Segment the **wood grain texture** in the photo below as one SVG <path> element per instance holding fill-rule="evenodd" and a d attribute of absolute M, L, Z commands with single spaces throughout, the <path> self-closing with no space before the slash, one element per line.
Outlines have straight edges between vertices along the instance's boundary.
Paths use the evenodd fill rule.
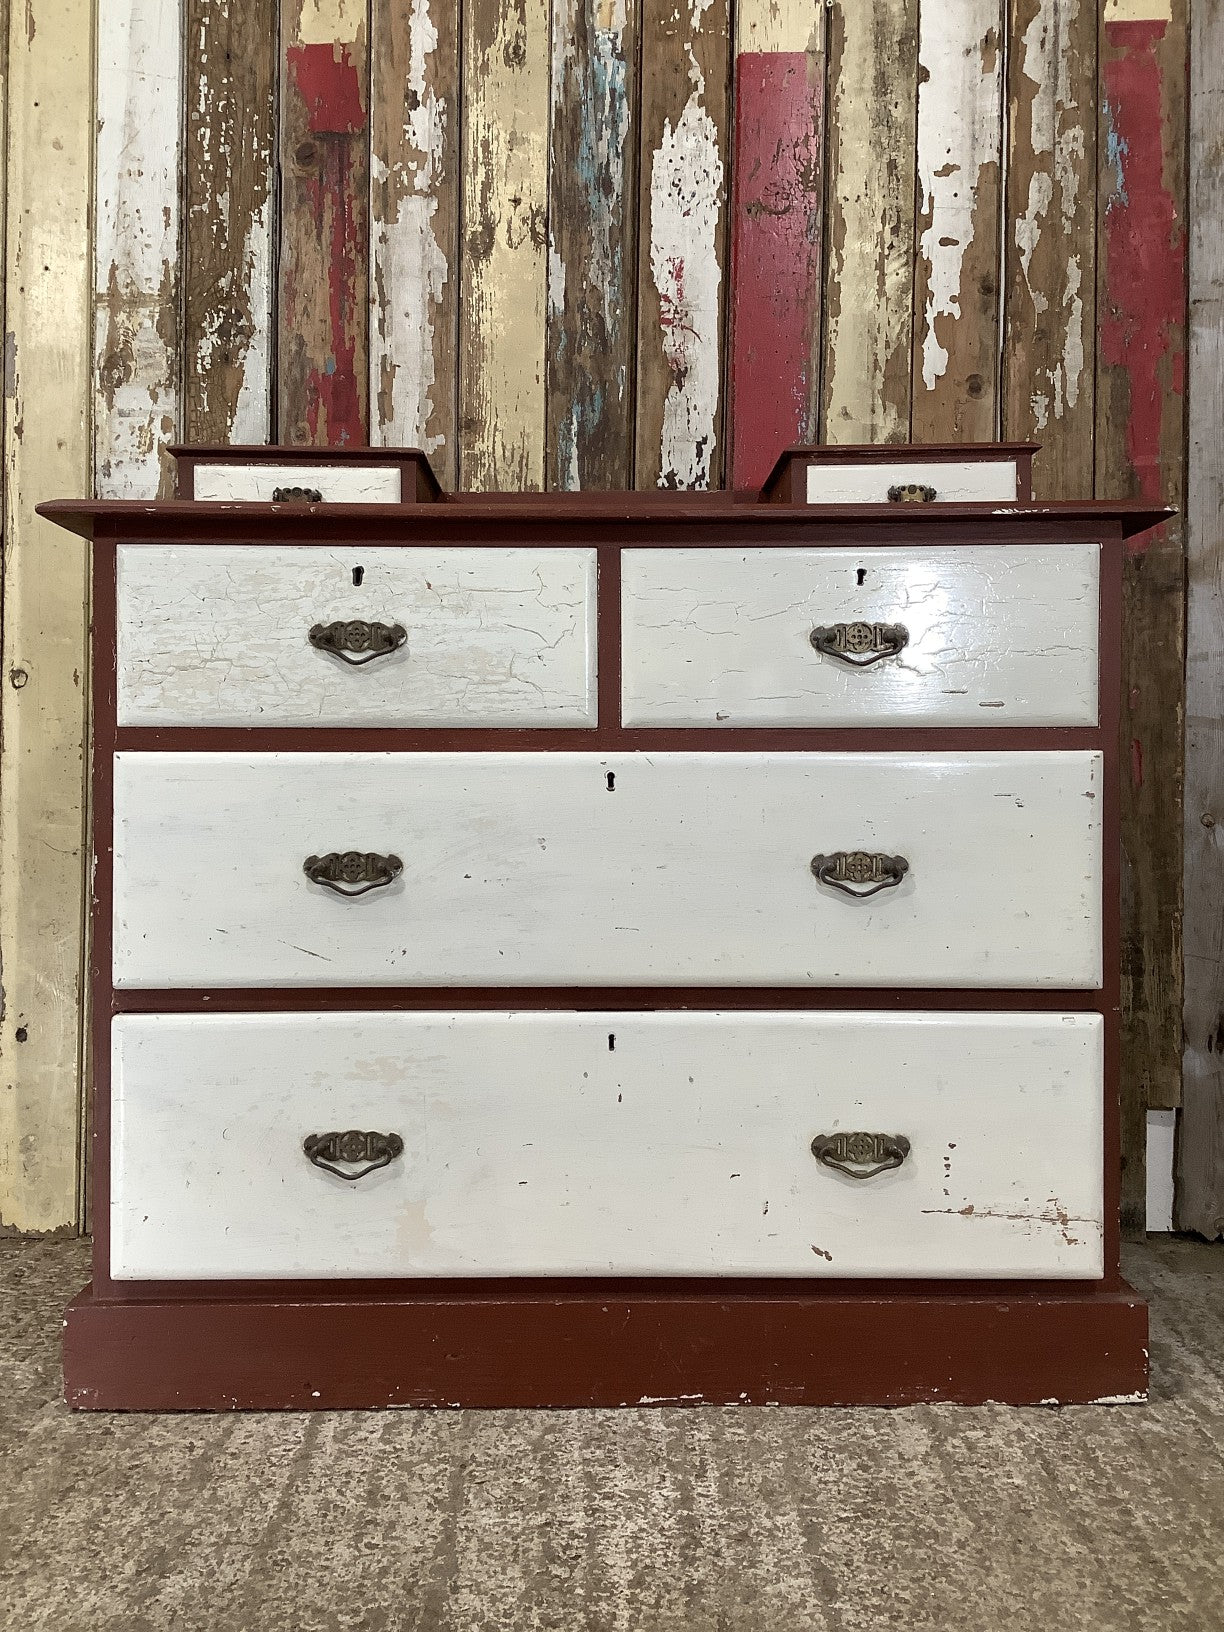
<path fill-rule="evenodd" d="M 1111 0 L 1104 13 L 1099 41 L 1101 102 L 1097 324 L 1096 493 L 1148 496 L 1181 506 L 1183 498 L 1185 418 L 1185 102 L 1186 8 L 1183 0 Z M 1123 839 L 1123 1223 L 1132 1234 L 1144 1230 L 1146 1109 L 1179 1103 L 1182 1012 L 1181 898 L 1184 561 L 1181 522 L 1177 519 L 1140 539 L 1127 560 L 1124 594 L 1122 835 Z"/>
<path fill-rule="evenodd" d="M 910 430 L 911 376 L 914 288 L 915 144 L 918 86 L 918 0 L 833 0 L 829 7 L 828 237 L 823 374 L 822 439 L 831 444 L 907 440 Z"/>
<path fill-rule="evenodd" d="M 548 291 L 546 484 L 550 489 L 623 488 L 632 486 L 638 154 L 635 141 L 638 97 L 638 0 L 553 0 Z"/>
<path fill-rule="evenodd" d="M 732 462 L 730 487 L 758 490 L 785 446 L 816 441 L 819 427 L 822 275 L 823 269 L 825 42 L 824 13 L 808 0 L 743 0 L 736 10 L 735 137 L 731 223 L 729 434 Z"/>
<path fill-rule="evenodd" d="M 466 0 L 463 16 L 463 164 L 460 376 L 460 478 L 465 489 L 538 490 L 544 485 L 544 466 L 550 33 L 548 0 Z"/>
<path fill-rule="evenodd" d="M 281 52 L 281 198 L 277 384 L 279 440 L 294 444 L 351 445 L 368 441 L 368 368 L 369 138 L 367 20 L 365 0 L 280 0 Z"/>
<path fill-rule="evenodd" d="M 998 386 L 1001 314 L 999 252 L 1002 199 L 1002 77 L 1004 18 L 1001 0 L 964 0 L 959 4 L 920 7 L 917 133 L 918 218 L 915 227 L 916 245 L 912 439 L 988 441 L 998 435 Z"/>
<path fill-rule="evenodd" d="M 445 488 L 457 485 L 457 420 L 460 112 L 458 7 L 447 0 L 373 0 L 371 15 L 371 263 L 370 418 L 372 443 L 423 448 Z"/>
<path fill-rule="evenodd" d="M 647 0 L 642 11 L 641 217 L 644 223 L 639 253 L 637 409 L 635 482 L 638 487 L 701 488 L 721 486 L 724 478 L 723 395 L 729 80 L 729 0 Z"/>
<path fill-rule="evenodd" d="M 97 125 L 95 156 L 95 364 L 94 433 L 95 490 L 99 496 L 149 498 L 172 492 L 173 474 L 166 446 L 177 438 L 180 403 L 180 125 L 181 21 L 178 9 L 153 0 L 98 0 Z"/>
<path fill-rule="evenodd" d="M 1218 66 L 1224 58 L 1224 4 L 1219 0 L 1198 0 L 1191 15 L 1189 151 L 1189 458 L 1186 499 L 1186 531 L 1188 555 L 1186 680 L 1184 926 L 1185 976 L 1184 1072 L 1175 1215 L 1175 1227 L 1216 1239 L 1224 1235 L 1224 913 L 1224 663 L 1224 456 L 1219 429 L 1224 423 L 1224 91 Z"/>
<path fill-rule="evenodd" d="M 90 480 L 89 410 L 93 348 L 90 232 L 93 83 L 89 0 L 34 0 L 5 10 L 10 31 L 0 49 L 7 52 L 4 415 L 3 661 L 0 667 L 0 957 L 4 962 L 0 1030 L 0 1231 L 73 1231 L 80 1218 L 82 946 L 85 688 L 87 641 L 87 554 L 78 540 L 38 519 L 33 506 L 51 490 L 87 492 Z"/>
<path fill-rule="evenodd" d="M 1010 145 L 1004 250 L 1003 436 L 1041 442 L 1034 464 L 1034 492 L 1041 497 L 1067 497 L 1092 492 L 1095 424 L 1096 56 L 1097 16 L 1093 0 L 1011 0 L 1008 88 Z"/>
<path fill-rule="evenodd" d="M 194 89 L 187 99 L 184 187 L 183 412 L 184 435 L 191 442 L 264 442 L 271 437 L 272 242 L 277 16 L 277 0 L 186 0 L 184 35 L 186 83 Z"/>

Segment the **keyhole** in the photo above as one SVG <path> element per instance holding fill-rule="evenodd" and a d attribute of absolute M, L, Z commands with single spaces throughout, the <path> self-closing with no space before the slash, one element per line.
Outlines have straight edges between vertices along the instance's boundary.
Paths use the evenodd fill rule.
<path fill-rule="evenodd" d="M 866 569 L 860 567 L 857 571 L 857 583 L 860 588 L 864 585 L 866 574 Z"/>
<path fill-rule="evenodd" d="M 608 772 L 606 778 L 607 791 L 614 791 L 615 787 L 615 773 L 611 772 Z"/>
<path fill-rule="evenodd" d="M 352 568 L 352 582 L 354 586 L 361 586 L 364 576 L 364 567 L 359 565 Z M 862 581 L 860 576 L 860 582 Z"/>
<path fill-rule="evenodd" d="M 608 1048 L 610 1052 L 615 1050 L 615 1034 L 610 1033 L 608 1037 Z"/>

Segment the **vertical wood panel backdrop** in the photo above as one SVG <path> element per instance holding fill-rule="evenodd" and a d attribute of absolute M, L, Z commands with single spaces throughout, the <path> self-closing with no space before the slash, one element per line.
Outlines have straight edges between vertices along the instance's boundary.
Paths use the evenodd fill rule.
<path fill-rule="evenodd" d="M 25 0 L 8 15 L 3 771 L 0 912 L 5 990 L 0 1118 L 0 1218 L 7 1227 L 49 1229 L 77 1222 L 84 591 L 82 552 L 31 516 L 37 499 L 87 488 L 91 427 L 95 491 L 137 497 L 166 492 L 171 439 L 424 445 L 448 486 L 538 488 L 755 486 L 784 441 L 1036 438 L 1038 495 L 1185 498 L 1187 0 L 429 0 L 95 0 L 97 53 L 91 69 L 88 0 Z M 1142 1223 L 1144 1109 L 1178 1103 L 1181 1038 L 1183 527 L 1179 518 L 1127 563 L 1125 1054 L 1127 1227 Z M 1220 876 L 1212 805 L 1219 774 L 1218 449 L 1194 441 L 1202 499 L 1191 493 L 1194 806 L 1187 813 L 1195 959 L 1190 1032 L 1196 1151 L 1183 1140 L 1182 1170 L 1217 1198 L 1181 1215 L 1209 1233 L 1222 1227 Z M 1207 63 L 1219 36 L 1219 0 L 1198 0 L 1196 311 L 1216 329 L 1194 342 L 1206 402 L 1218 371 L 1221 113 Z M 93 110 L 97 113 L 92 341 L 83 263 Z"/>

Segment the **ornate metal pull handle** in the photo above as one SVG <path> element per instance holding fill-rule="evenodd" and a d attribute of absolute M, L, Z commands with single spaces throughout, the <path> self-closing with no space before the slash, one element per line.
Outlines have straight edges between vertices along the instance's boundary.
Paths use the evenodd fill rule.
<path fill-rule="evenodd" d="M 832 1135 L 818 1135 L 812 1140 L 811 1151 L 817 1161 L 856 1180 L 870 1179 L 882 1172 L 900 1167 L 911 1151 L 910 1141 L 904 1136 L 862 1132 L 844 1132 Z"/>
<path fill-rule="evenodd" d="M 903 857 L 875 853 L 842 851 L 826 855 L 817 855 L 812 858 L 811 869 L 818 882 L 859 899 L 867 898 L 882 890 L 899 885 L 909 869 L 909 862 Z"/>
<path fill-rule="evenodd" d="M 308 1135 L 303 1142 L 303 1150 L 310 1162 L 346 1181 L 355 1181 L 388 1164 L 404 1151 L 403 1139 L 396 1133 L 384 1134 L 372 1131 L 349 1130 Z M 336 1163 L 343 1163 L 358 1167 L 358 1171 L 345 1171 Z"/>
<path fill-rule="evenodd" d="M 351 851 L 342 853 L 333 852 L 323 856 L 309 856 L 303 864 L 303 870 L 311 881 L 346 897 L 355 897 L 391 883 L 402 873 L 403 864 L 399 856 Z"/>
<path fill-rule="evenodd" d="M 407 640 L 407 630 L 400 624 L 389 625 L 381 623 L 354 620 L 313 625 L 308 634 L 309 643 L 317 649 L 333 654 L 351 666 L 362 666 L 399 649 Z M 354 657 L 350 653 L 365 654 Z"/>
<path fill-rule="evenodd" d="M 890 486 L 888 490 L 888 499 L 890 503 L 930 503 L 936 500 L 936 490 L 931 486 L 920 483 L 906 483 Z"/>
<path fill-rule="evenodd" d="M 319 503 L 323 501 L 322 492 L 314 488 L 295 486 L 275 487 L 272 497 L 273 502 L 292 502 Z"/>
<path fill-rule="evenodd" d="M 908 630 L 900 624 L 852 622 L 814 628 L 809 638 L 814 650 L 857 668 L 864 668 L 889 657 L 898 655 L 908 642 Z"/>

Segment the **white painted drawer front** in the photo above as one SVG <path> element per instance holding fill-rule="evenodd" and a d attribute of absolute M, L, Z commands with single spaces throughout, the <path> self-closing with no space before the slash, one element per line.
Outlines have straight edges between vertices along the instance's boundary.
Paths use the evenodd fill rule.
<path fill-rule="evenodd" d="M 307 464 L 296 462 L 279 465 L 264 462 L 240 463 L 228 461 L 215 464 L 197 463 L 194 473 L 194 495 L 195 500 L 272 501 L 276 488 L 311 488 L 321 493 L 323 502 L 399 504 L 402 500 L 401 469 L 397 465 Z"/>
<path fill-rule="evenodd" d="M 721 550 L 648 550 L 625 552 L 623 563 L 623 718 L 626 725 L 724 726 L 997 725 L 1096 725 L 1098 717 L 1099 546 L 1087 545 Z M 901 624 L 909 637 L 900 654 L 858 668 L 812 648 L 811 631 L 840 623 Z"/>
<path fill-rule="evenodd" d="M 596 562 L 594 550 L 411 547 L 139 546 L 118 550 L 118 716 L 120 725 L 296 725 L 581 726 L 595 724 Z M 311 627 L 354 620 L 403 626 L 407 643 L 358 667 L 309 643 Z"/>
<path fill-rule="evenodd" d="M 1051 752 L 1002 754 L 402 754 L 292 754 L 120 753 L 115 759 L 115 979 L 119 986 L 729 984 L 1090 987 L 1099 984 L 1101 960 L 1100 754 Z M 910 867 L 899 886 L 859 900 L 815 881 L 811 858 L 845 849 L 905 857 Z M 391 885 L 347 900 L 303 876 L 305 858 L 352 850 L 399 857 L 404 870 Z"/>
<path fill-rule="evenodd" d="M 895 485 L 920 484 L 935 488 L 937 502 L 1016 502 L 1018 482 L 1016 461 L 1012 459 L 984 461 L 911 460 L 813 463 L 807 467 L 807 499 L 812 504 L 837 504 L 888 503 L 888 489 Z"/>
<path fill-rule="evenodd" d="M 121 1016 L 113 1026 L 112 1273 L 119 1278 L 535 1275 L 1098 1276 L 1102 1273 L 1102 1019 L 1094 1014 L 393 1014 Z M 301 1150 L 305 1136 L 353 1128 L 401 1136 L 403 1154 L 355 1183 L 314 1168 Z M 912 1149 L 900 1167 L 860 1181 L 819 1165 L 810 1153 L 813 1136 L 854 1131 L 904 1135 Z"/>

